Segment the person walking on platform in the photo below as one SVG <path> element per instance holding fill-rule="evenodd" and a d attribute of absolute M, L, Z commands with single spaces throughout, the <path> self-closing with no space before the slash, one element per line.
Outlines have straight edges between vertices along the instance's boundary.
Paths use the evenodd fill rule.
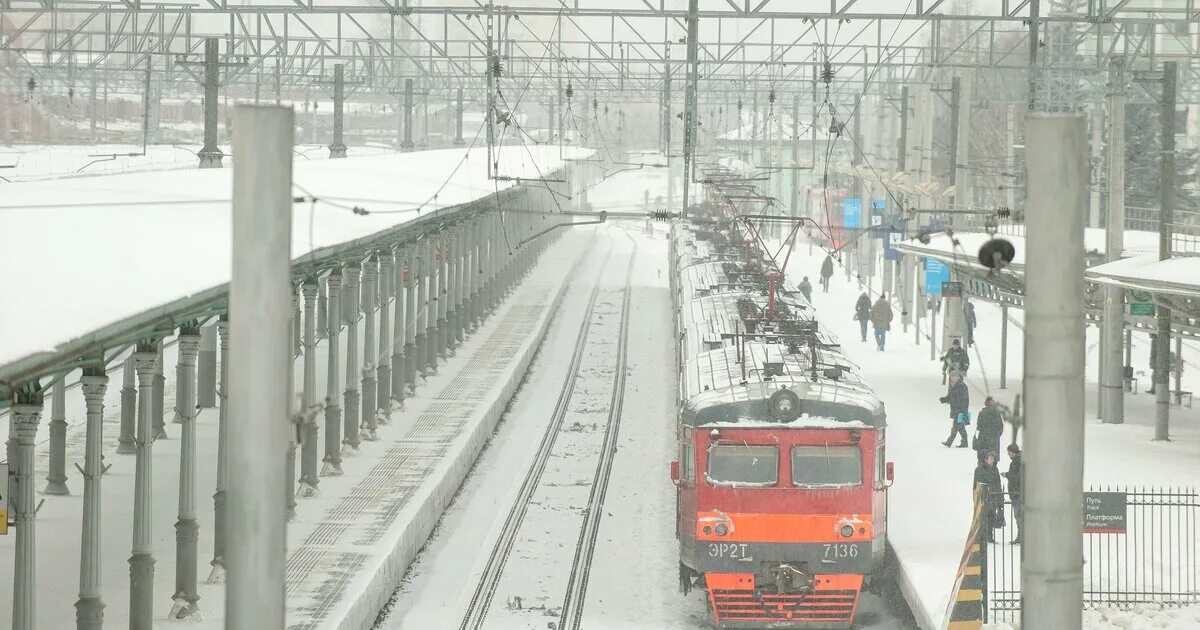
<path fill-rule="evenodd" d="M 1002 474 L 1008 482 L 1008 491 L 1013 511 L 1013 516 L 1018 534 L 1011 542 L 1019 545 L 1022 541 L 1023 513 L 1023 466 L 1020 447 L 1014 443 L 1007 446 L 1007 453 L 1010 459 L 1008 471 Z"/>
<path fill-rule="evenodd" d="M 970 364 L 968 352 L 961 345 L 960 341 L 956 339 L 952 343 L 952 347 L 941 358 L 943 365 L 943 382 L 945 382 L 945 377 L 952 372 L 957 372 L 964 376 L 967 371 Z"/>
<path fill-rule="evenodd" d="M 1003 489 L 1000 475 L 996 466 L 997 454 L 990 451 L 983 454 L 975 470 L 972 489 L 981 493 L 983 504 L 980 527 L 980 542 L 995 543 L 993 529 L 1004 526 L 1003 508 Z"/>
<path fill-rule="evenodd" d="M 943 445 L 950 448 L 955 436 L 960 436 L 959 448 L 968 448 L 966 426 L 970 424 L 969 403 L 969 392 L 965 383 L 958 372 L 951 372 L 949 378 L 951 383 L 947 396 L 941 397 L 939 402 L 950 405 L 950 412 L 949 416 L 952 421 L 951 433 Z"/>
<path fill-rule="evenodd" d="M 886 299 L 886 295 L 881 295 L 871 308 L 870 315 L 870 321 L 873 323 L 875 339 L 879 352 L 885 349 L 886 334 L 890 327 L 893 316 L 892 309 Z"/>
<path fill-rule="evenodd" d="M 804 276 L 800 284 L 799 285 L 799 289 L 807 301 L 811 303 L 812 299 L 812 287 L 808 277 Z"/>
<path fill-rule="evenodd" d="M 976 431 L 975 448 L 980 454 L 991 452 L 999 452 L 1001 438 L 1003 431 L 1003 416 L 994 399 L 989 395 L 985 400 L 983 409 L 979 412 Z"/>
<path fill-rule="evenodd" d="M 965 333 L 966 343 L 969 348 L 974 345 L 974 332 L 977 322 L 974 304 L 967 300 L 965 310 Z"/>
<path fill-rule="evenodd" d="M 858 299 L 855 305 L 855 312 L 854 319 L 858 321 L 860 325 L 861 341 L 867 342 L 868 324 L 871 318 L 872 304 L 868 294 L 864 291 Z"/>
<path fill-rule="evenodd" d="M 822 264 L 820 272 L 821 279 L 821 283 L 824 293 L 828 293 L 829 290 L 830 280 L 833 274 L 834 261 L 831 255 L 827 255 Z"/>

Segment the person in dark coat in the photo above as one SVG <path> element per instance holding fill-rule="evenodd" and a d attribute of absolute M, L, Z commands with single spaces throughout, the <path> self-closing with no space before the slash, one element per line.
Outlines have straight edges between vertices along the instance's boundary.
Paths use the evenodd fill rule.
<path fill-rule="evenodd" d="M 959 448 L 968 448 L 966 426 L 970 424 L 969 411 L 969 392 L 965 383 L 957 372 L 952 372 L 949 377 L 951 384 L 947 395 L 938 399 L 944 404 L 949 404 L 950 408 L 949 418 L 953 421 L 950 436 L 943 442 L 943 446 L 950 447 L 956 435 L 960 437 Z"/>
<path fill-rule="evenodd" d="M 854 319 L 858 321 L 860 325 L 861 339 L 864 343 L 867 339 L 868 323 L 870 322 L 872 303 L 867 293 L 863 292 L 858 299 L 855 305 L 855 312 Z"/>
<path fill-rule="evenodd" d="M 973 346 L 974 342 L 974 332 L 977 322 L 974 304 L 967 300 L 965 310 L 965 333 L 966 343 L 968 347 Z"/>
<path fill-rule="evenodd" d="M 966 350 L 961 345 L 960 341 L 956 339 L 952 342 L 952 346 L 941 358 L 943 365 L 943 372 L 947 374 L 951 372 L 958 372 L 961 374 L 965 374 L 970 365 L 969 356 Z"/>
<path fill-rule="evenodd" d="M 981 542 L 995 543 L 993 529 L 1003 525 L 1003 489 L 1000 475 L 996 467 L 996 461 L 997 457 L 995 452 L 986 452 L 975 469 L 972 490 L 978 489 L 982 493 L 983 505 L 983 512 L 981 516 L 980 538 Z"/>
<path fill-rule="evenodd" d="M 992 396 L 985 398 L 984 407 L 978 414 L 976 429 L 977 442 L 976 449 L 980 454 L 991 452 L 999 452 L 1001 438 L 1003 431 L 1003 415 Z"/>
<path fill-rule="evenodd" d="M 890 330 L 890 326 L 893 316 L 892 309 L 886 299 L 886 295 L 881 295 L 871 308 L 870 313 L 870 320 L 873 326 L 875 339 L 879 351 L 883 351 L 886 339 L 886 332 Z"/>
<path fill-rule="evenodd" d="M 811 304 L 812 296 L 812 287 L 810 282 L 807 276 L 804 276 L 800 284 L 799 285 L 799 289 L 807 301 L 808 300 Z"/>
<path fill-rule="evenodd" d="M 1013 511 L 1013 516 L 1018 534 L 1011 542 L 1019 545 L 1022 541 L 1023 515 L 1023 469 L 1022 454 L 1019 446 L 1014 443 L 1007 446 L 1007 453 L 1010 459 L 1009 470 L 1001 475 L 1008 481 L 1008 491 Z"/>
<path fill-rule="evenodd" d="M 823 288 L 823 292 L 828 293 L 830 281 L 834 271 L 834 265 L 832 255 L 827 255 L 823 262 L 820 270 L 821 284 Z"/>

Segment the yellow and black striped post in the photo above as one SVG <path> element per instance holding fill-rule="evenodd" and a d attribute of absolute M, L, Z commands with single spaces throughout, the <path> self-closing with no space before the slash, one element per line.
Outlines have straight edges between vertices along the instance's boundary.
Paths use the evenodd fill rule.
<path fill-rule="evenodd" d="M 984 617 L 984 594 L 986 586 L 986 549 L 980 541 L 983 524 L 983 502 L 981 489 L 977 488 L 974 494 L 974 509 L 973 518 L 951 596 L 945 619 L 945 630 L 978 630 L 982 628 Z"/>

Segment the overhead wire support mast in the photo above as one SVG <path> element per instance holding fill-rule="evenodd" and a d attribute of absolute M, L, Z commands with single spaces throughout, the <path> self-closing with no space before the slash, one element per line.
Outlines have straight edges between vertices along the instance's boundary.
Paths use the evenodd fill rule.
<path fill-rule="evenodd" d="M 696 101 L 698 78 L 698 0 L 689 0 L 687 19 L 687 68 L 685 96 L 684 162 L 682 178 L 683 190 L 682 205 L 680 216 L 685 218 L 687 214 L 692 167 L 694 158 L 696 123 Z"/>

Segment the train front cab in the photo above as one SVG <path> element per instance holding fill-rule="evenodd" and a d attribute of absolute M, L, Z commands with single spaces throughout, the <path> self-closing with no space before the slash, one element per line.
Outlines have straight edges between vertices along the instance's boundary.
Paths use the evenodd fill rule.
<path fill-rule="evenodd" d="M 706 588 L 713 617 L 720 627 L 757 628 L 851 628 L 860 594 L 879 570 L 885 556 L 887 491 L 892 475 L 891 465 L 885 463 L 883 429 L 718 428 L 681 426 L 680 460 L 672 463 L 672 476 L 678 488 L 677 531 L 681 552 L 680 583 L 685 593 L 693 582 Z"/>

